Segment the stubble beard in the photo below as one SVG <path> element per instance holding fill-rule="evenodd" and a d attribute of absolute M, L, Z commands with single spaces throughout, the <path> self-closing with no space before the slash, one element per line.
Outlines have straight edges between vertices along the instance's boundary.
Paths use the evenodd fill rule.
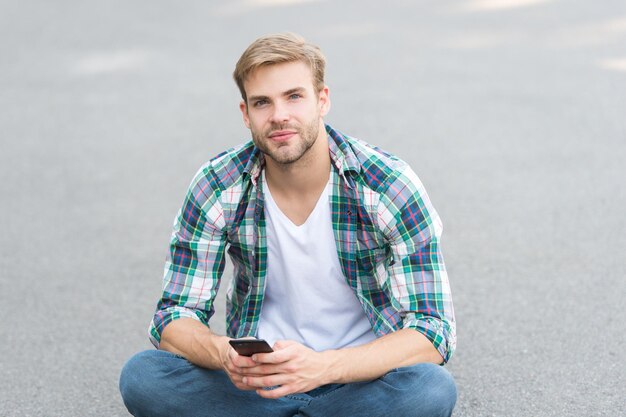
<path fill-rule="evenodd" d="M 266 131 L 261 133 L 251 130 L 253 141 L 257 148 L 268 157 L 280 165 L 290 165 L 302 159 L 302 158 L 315 143 L 318 137 L 320 129 L 318 116 L 308 123 L 302 126 L 293 126 L 289 124 L 273 125 Z M 269 136 L 272 132 L 277 130 L 295 130 L 300 139 L 297 143 L 287 143 L 274 147 L 268 146 L 270 141 Z"/>

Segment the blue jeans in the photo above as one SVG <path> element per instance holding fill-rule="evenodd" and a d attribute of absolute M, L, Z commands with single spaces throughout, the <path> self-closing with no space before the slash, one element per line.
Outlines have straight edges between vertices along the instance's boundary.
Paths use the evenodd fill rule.
<path fill-rule="evenodd" d="M 305 393 L 289 395 L 278 399 L 264 399 L 252 391 L 243 391 L 236 388 L 224 372 L 205 369 L 194 365 L 182 357 L 161 350 L 151 350 L 138 353 L 127 362 L 122 371 L 120 379 L 120 389 L 125 405 L 133 416 L 201 417 L 226 416 L 241 417 L 292 417 L 296 416 L 321 417 L 365 416 L 369 417 L 438 416 L 450 416 L 456 401 L 456 386 L 452 377 L 443 367 L 432 364 L 419 364 L 409 367 L 396 369 L 373 381 L 356 383 L 326 385 Z"/>

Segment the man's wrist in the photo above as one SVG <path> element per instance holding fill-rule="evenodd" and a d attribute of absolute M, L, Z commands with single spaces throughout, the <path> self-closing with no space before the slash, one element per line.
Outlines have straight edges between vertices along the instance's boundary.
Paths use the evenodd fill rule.
<path fill-rule="evenodd" d="M 325 371 L 322 378 L 322 385 L 337 383 L 342 383 L 345 381 L 344 368 L 344 362 L 342 359 L 342 350 L 336 349 L 334 350 L 327 350 L 320 353 L 322 356 L 322 360 L 325 365 Z"/>
<path fill-rule="evenodd" d="M 223 355 L 227 353 L 224 346 L 228 344 L 228 337 L 217 335 L 209 332 L 197 331 L 193 335 L 192 350 L 195 358 L 198 358 L 196 364 L 209 369 L 223 369 Z"/>
<path fill-rule="evenodd" d="M 223 371 L 226 364 L 230 346 L 227 342 L 231 339 L 225 336 L 211 335 L 211 340 L 209 344 L 209 350 L 210 356 L 214 357 L 217 361 L 217 367 Z"/>

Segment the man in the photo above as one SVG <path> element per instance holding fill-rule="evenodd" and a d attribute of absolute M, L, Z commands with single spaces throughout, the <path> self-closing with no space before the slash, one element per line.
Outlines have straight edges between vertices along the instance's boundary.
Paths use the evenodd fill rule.
<path fill-rule="evenodd" d="M 233 76 L 242 94 L 241 111 L 253 141 L 225 152 L 203 165 L 194 179 L 175 223 L 165 275 L 163 294 L 150 328 L 151 341 L 159 349 L 134 355 L 121 372 L 120 387 L 126 407 L 136 416 L 450 416 L 456 400 L 456 388 L 451 376 L 440 364 L 448 360 L 455 346 L 455 325 L 449 286 L 440 250 L 441 223 L 417 177 L 403 161 L 363 142 L 340 133 L 322 122 L 330 107 L 329 89 L 324 83 L 325 60 L 319 49 L 293 34 L 264 36 L 250 45 L 238 62 Z M 234 277 L 227 294 L 228 337 L 213 334 L 208 325 L 223 272 L 226 249 L 234 264 Z M 231 338 L 261 337 L 272 343 L 273 352 L 242 356 L 229 345 Z"/>

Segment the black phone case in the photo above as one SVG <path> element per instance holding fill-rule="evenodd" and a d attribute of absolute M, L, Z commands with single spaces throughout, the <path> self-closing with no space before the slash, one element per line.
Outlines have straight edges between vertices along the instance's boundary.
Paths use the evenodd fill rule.
<path fill-rule="evenodd" d="M 256 353 L 268 353 L 273 352 L 272 348 L 269 345 L 265 340 L 251 339 L 243 339 L 241 340 L 230 340 L 229 342 L 232 347 L 236 350 L 239 355 L 246 356 L 251 356 Z"/>

